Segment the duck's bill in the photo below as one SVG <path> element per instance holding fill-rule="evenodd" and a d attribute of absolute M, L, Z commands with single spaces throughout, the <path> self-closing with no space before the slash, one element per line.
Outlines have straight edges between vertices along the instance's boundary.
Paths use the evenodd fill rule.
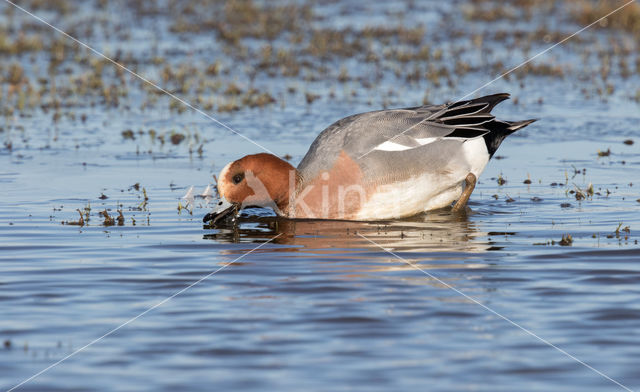
<path fill-rule="evenodd" d="M 228 202 L 225 198 L 221 198 L 215 208 L 209 213 L 204 216 L 203 221 L 205 223 L 209 222 L 212 226 L 221 221 L 226 220 L 225 218 L 232 219 L 237 215 L 238 209 L 238 204 Z"/>

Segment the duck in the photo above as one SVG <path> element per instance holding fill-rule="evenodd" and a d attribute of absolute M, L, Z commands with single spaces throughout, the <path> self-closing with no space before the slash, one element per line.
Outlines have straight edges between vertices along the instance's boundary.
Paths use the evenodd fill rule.
<path fill-rule="evenodd" d="M 453 212 L 466 211 L 468 201 L 480 175 L 505 138 L 537 120 L 512 121 L 498 120 L 490 113 L 496 105 L 509 98 L 509 93 L 500 93 L 467 100 L 442 104 L 372 111 L 353 115 L 340 119 L 322 131 L 315 139 L 297 167 L 277 156 L 266 153 L 247 155 L 224 166 L 217 179 L 217 189 L 220 198 L 212 211 L 204 216 L 203 221 L 213 224 L 248 207 L 272 208 L 278 216 L 293 219 L 318 219 L 376 221 L 404 218 L 437 209 L 450 207 Z"/>

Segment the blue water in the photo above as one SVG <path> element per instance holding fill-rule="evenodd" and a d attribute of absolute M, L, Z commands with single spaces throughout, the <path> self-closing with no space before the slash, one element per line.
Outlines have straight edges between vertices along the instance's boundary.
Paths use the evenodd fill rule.
<path fill-rule="evenodd" d="M 609 391 L 640 389 L 640 253 L 637 231 L 640 226 L 640 129 L 640 106 L 631 97 L 638 74 L 627 80 L 613 74 L 616 93 L 604 99 L 583 96 L 579 86 L 594 87 L 580 78 L 580 45 L 548 54 L 576 66 L 564 79 L 537 76 L 499 81 L 481 92 L 511 91 L 518 100 L 503 103 L 494 112 L 505 119 L 541 119 L 505 142 L 480 179 L 465 217 L 439 211 L 405 220 L 369 223 L 280 220 L 265 210 L 246 210 L 236 228 L 209 229 L 200 222 L 211 206 L 201 198 L 185 211 L 182 197 L 192 185 L 199 194 L 227 162 L 260 149 L 193 112 L 177 113 L 162 105 L 140 110 L 146 93 L 134 81 L 120 108 L 83 104 L 80 96 L 57 123 L 39 107 L 4 118 L 0 137 L 13 144 L 0 150 L 0 342 L 0 389 L 8 390 L 70 354 L 74 355 L 16 389 L 20 391 L 328 390 Z M 390 106 L 419 105 L 428 88 L 430 100 L 441 102 L 458 97 L 495 77 L 488 70 L 463 75 L 457 85 L 430 89 L 428 81 L 402 84 L 386 70 L 377 88 L 364 89 L 359 84 L 259 74 L 255 83 L 273 92 L 279 102 L 268 107 L 210 114 L 280 155 L 290 154 L 295 165 L 319 131 L 342 116 L 382 107 L 388 90 L 395 89 Z M 427 24 L 425 35 L 435 46 L 452 47 L 458 41 L 480 60 L 468 40 L 473 33 L 489 34 L 492 24 L 463 22 L 464 1 L 446 7 L 435 2 L 418 2 L 412 12 L 404 1 L 370 5 L 349 1 L 314 5 L 314 26 L 358 28 L 385 23 Z M 87 39 L 104 50 L 141 50 L 150 46 L 172 61 L 204 66 L 216 59 L 233 66 L 235 60 L 220 51 L 221 44 L 206 34 L 170 34 L 167 12 L 141 17 L 137 26 L 123 28 L 121 42 L 100 32 L 125 25 L 137 14 L 117 13 L 128 4 L 112 3 L 105 10 L 86 2 L 78 14 L 108 21 Z M 11 23 L 36 32 L 34 21 L 2 4 L 4 26 Z M 369 75 L 371 66 L 347 59 L 326 62 L 338 71 L 344 62 L 352 74 Z M 65 28 L 73 28 L 79 17 L 35 8 Z M 14 62 L 47 66 L 28 54 L 0 57 L 3 70 Z M 173 131 L 188 135 L 179 146 L 151 139 L 149 128 L 168 138 Z M 115 216 L 120 208 L 125 218 L 124 226 L 103 226 L 100 210 Z M 433 27 L 442 18 L 458 21 L 461 37 Z M 520 62 L 495 40 L 485 44 L 509 64 Z M 550 24 L 565 32 L 580 26 L 561 24 L 567 16 L 559 11 Z M 83 227 L 61 223 L 72 221 L 88 206 L 90 219 Z M 591 185 L 596 193 L 582 201 L 569 192 Z M 242 62 L 226 76 L 244 86 Z M 547 15 L 542 12 L 522 27 L 535 29 Z M 305 102 L 305 90 L 322 96 L 310 106 Z M 586 40 L 609 37 L 600 29 L 584 36 Z M 557 244 L 566 233 L 574 238 L 570 247 Z M 138 68 L 156 77 L 157 68 L 147 64 Z M 122 138 L 122 130 L 133 129 L 136 140 Z M 406 11 L 405 19 L 388 15 L 398 10 Z M 611 156 L 597 156 L 609 148 Z"/>

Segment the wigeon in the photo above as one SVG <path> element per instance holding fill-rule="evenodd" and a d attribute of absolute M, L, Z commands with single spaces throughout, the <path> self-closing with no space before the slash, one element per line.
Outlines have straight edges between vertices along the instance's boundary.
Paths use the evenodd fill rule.
<path fill-rule="evenodd" d="M 477 179 L 505 137 L 536 120 L 529 120 L 516 122 L 497 120 L 490 112 L 499 103 L 508 98 L 510 94 L 503 93 L 448 104 L 375 111 L 349 116 L 334 123 L 319 134 L 297 168 L 277 156 L 265 153 L 249 155 L 226 165 L 220 173 L 217 184 L 220 200 L 215 209 L 204 217 L 204 221 L 214 224 L 220 219 L 245 207 L 255 206 L 272 208 L 279 216 L 290 218 L 360 220 L 380 220 L 406 217 L 427 211 L 450 206 L 455 200 L 454 211 L 463 210 L 475 186 Z"/>

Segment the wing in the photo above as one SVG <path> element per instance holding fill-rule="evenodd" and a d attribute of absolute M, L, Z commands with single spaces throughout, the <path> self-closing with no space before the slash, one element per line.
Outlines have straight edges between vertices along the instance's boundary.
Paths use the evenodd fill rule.
<path fill-rule="evenodd" d="M 488 135 L 492 128 L 485 125 L 496 121 L 490 111 L 498 103 L 508 98 L 508 93 L 495 95 L 446 105 L 435 105 L 369 112 L 346 117 L 331 125 L 318 136 L 297 168 L 303 178 L 314 178 L 320 171 L 329 169 L 342 151 L 361 166 L 366 175 L 374 177 L 380 175 L 380 166 L 390 164 L 394 166 L 402 163 L 409 171 L 412 166 L 430 163 L 435 167 L 446 167 L 444 160 L 451 159 L 465 141 Z M 393 151 L 405 151 L 401 154 L 385 154 Z"/>

